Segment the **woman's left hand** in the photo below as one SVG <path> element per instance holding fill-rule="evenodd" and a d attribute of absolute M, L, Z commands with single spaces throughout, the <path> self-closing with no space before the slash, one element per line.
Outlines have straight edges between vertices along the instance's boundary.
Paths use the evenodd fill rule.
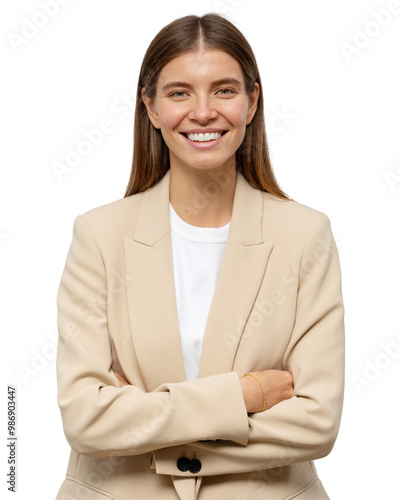
<path fill-rule="evenodd" d="M 114 374 L 117 379 L 119 383 L 120 388 L 121 388 L 127 385 L 130 385 L 128 381 L 123 378 L 118 372 L 114 372 Z"/>

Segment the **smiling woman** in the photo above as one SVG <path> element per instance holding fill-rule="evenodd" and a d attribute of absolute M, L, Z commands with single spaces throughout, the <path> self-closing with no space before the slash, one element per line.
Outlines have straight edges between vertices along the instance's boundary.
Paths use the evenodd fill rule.
<path fill-rule="evenodd" d="M 291 200 L 278 186 L 270 164 L 264 124 L 262 85 L 253 51 L 236 26 L 217 14 L 181 17 L 162 29 L 150 44 L 143 61 L 137 88 L 132 172 L 124 198 L 76 217 L 74 234 L 58 293 L 58 322 L 60 339 L 57 358 L 58 398 L 65 434 L 72 449 L 67 474 L 56 499 L 235 499 L 328 499 L 312 461 L 330 453 L 338 432 L 342 408 L 344 375 L 344 335 L 340 269 L 338 255 L 327 215 Z"/>
<path fill-rule="evenodd" d="M 177 178 L 183 179 L 192 175 L 192 169 L 220 171 L 236 170 L 236 153 L 243 141 L 246 131 L 246 126 L 251 123 L 257 108 L 259 93 L 259 84 L 254 81 L 254 90 L 250 95 L 246 94 L 244 77 L 240 65 L 232 56 L 221 50 L 211 50 L 203 46 L 194 51 L 177 56 L 163 67 L 158 78 L 156 94 L 153 99 L 147 97 L 145 87 L 142 91 L 142 97 L 152 124 L 155 128 L 160 130 L 169 152 L 169 159 L 171 171 L 171 183 L 175 183 Z M 218 134 L 211 137 L 210 133 Z M 174 82 L 175 77 L 180 81 Z"/>

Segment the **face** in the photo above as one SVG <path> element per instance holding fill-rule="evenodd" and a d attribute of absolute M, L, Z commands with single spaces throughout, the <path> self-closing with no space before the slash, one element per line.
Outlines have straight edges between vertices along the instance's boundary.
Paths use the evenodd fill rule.
<path fill-rule="evenodd" d="M 236 152 L 244 138 L 247 124 L 251 122 L 256 111 L 259 92 L 259 87 L 256 82 L 254 93 L 249 96 L 245 90 L 245 82 L 240 65 L 233 57 L 221 50 L 202 50 L 181 55 L 169 62 L 160 72 L 155 99 L 149 101 L 143 89 L 142 94 L 152 124 L 161 131 L 163 138 L 169 149 L 171 168 L 216 169 L 223 168 L 234 164 Z"/>

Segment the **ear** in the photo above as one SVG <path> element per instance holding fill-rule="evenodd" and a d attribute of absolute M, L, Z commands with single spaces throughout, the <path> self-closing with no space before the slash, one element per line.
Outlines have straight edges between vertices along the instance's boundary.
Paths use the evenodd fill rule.
<path fill-rule="evenodd" d="M 254 89 L 253 93 L 248 96 L 249 101 L 249 105 L 247 115 L 246 125 L 250 124 L 256 112 L 258 104 L 259 94 L 260 90 L 259 85 L 256 81 L 254 85 Z"/>
<path fill-rule="evenodd" d="M 145 88 L 142 88 L 141 92 L 143 103 L 145 104 L 148 116 L 152 124 L 156 129 L 160 129 L 158 114 L 156 110 L 155 105 L 154 99 L 150 99 L 146 94 Z"/>

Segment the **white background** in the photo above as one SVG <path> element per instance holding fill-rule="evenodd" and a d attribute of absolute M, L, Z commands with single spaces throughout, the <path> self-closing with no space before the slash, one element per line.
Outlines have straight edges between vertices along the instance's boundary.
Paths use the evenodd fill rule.
<path fill-rule="evenodd" d="M 331 455 L 315 462 L 321 479 L 332 500 L 400 500 L 399 465 L 400 271 L 399 212 L 400 206 L 400 2 L 385 0 L 285 0 L 159 1 L 99 0 L 63 1 L 56 13 L 53 0 L 21 0 L 1 3 L 1 149 L 0 210 L 2 405 L 1 496 L 31 500 L 54 499 L 65 474 L 69 454 L 56 401 L 55 351 L 56 341 L 56 293 L 71 238 L 73 219 L 82 212 L 123 197 L 128 180 L 132 157 L 133 104 L 123 104 L 135 91 L 140 64 L 150 41 L 164 25 L 182 15 L 221 11 L 242 30 L 255 51 L 261 73 L 273 165 L 280 185 L 293 199 L 329 214 L 341 257 L 347 338 L 345 407 L 339 436 Z M 15 384 L 18 394 L 18 494 L 6 493 L 6 412 L 7 384 Z M 98 127 L 102 119 L 108 119 L 114 128 L 69 172 L 57 177 L 54 162 L 65 163 L 68 148 L 77 149 L 86 132 Z M 53 5 L 52 16 L 44 14 L 48 3 Z"/>

